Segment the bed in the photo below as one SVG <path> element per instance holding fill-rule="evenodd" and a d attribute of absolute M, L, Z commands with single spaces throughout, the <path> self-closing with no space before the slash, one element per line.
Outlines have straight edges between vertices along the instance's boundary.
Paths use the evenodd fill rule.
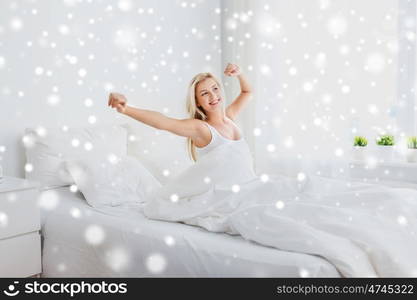
<path fill-rule="evenodd" d="M 30 129 L 22 140 L 31 142 L 26 146 L 26 159 L 35 167 L 25 176 L 41 182 L 43 191 L 40 198 L 42 210 L 42 251 L 43 277 L 377 277 L 415 277 L 417 273 L 417 258 L 414 250 L 417 246 L 415 231 L 417 227 L 417 193 L 415 187 L 388 186 L 327 178 L 307 174 L 301 179 L 270 173 L 267 181 L 256 175 L 241 163 L 249 153 L 235 144 L 228 148 L 233 155 L 219 147 L 202 157 L 192 167 L 180 162 L 182 142 L 160 137 L 163 142 L 157 148 L 154 137 L 141 132 L 134 134 L 122 126 L 108 126 L 59 130 L 47 129 L 47 136 Z M 171 163 L 162 159 L 166 153 L 175 155 L 170 158 Z"/>
<path fill-rule="evenodd" d="M 283 251 L 244 240 L 242 237 L 223 233 L 213 233 L 199 227 L 178 223 L 151 220 L 144 217 L 140 210 L 134 207 L 127 213 L 125 209 L 111 208 L 103 210 L 90 207 L 79 192 L 71 192 L 68 187 L 61 187 L 52 190 L 56 201 L 55 206 L 42 209 L 42 262 L 43 268 L 42 277 L 218 277 L 341 277 L 334 266 L 324 259 L 318 256 Z"/>

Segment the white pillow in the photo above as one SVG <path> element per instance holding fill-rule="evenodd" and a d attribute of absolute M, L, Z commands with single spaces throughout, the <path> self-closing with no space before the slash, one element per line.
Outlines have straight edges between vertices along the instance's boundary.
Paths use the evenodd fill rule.
<path fill-rule="evenodd" d="M 186 138 L 174 134 L 167 131 L 159 130 L 139 123 L 137 124 L 130 124 L 124 125 L 128 131 L 129 136 L 128 147 L 127 146 L 128 155 L 136 157 L 163 185 L 170 179 L 175 177 L 188 167 L 194 164 L 189 157 L 187 149 Z"/>
<path fill-rule="evenodd" d="M 95 207 L 116 206 L 131 202 L 140 203 L 144 203 L 155 188 L 159 188 L 161 185 L 152 175 L 136 158 L 125 156 L 116 160 L 109 159 L 105 157 L 100 157 L 78 160 L 71 160 L 65 162 L 66 167 L 74 180 L 78 188 L 82 193 L 90 206 Z"/>
<path fill-rule="evenodd" d="M 119 125 L 107 125 L 103 126 L 98 126 L 81 128 L 47 129 L 26 129 L 23 140 L 26 150 L 26 162 L 32 165 L 32 169 L 26 168 L 26 178 L 39 181 L 44 189 L 68 185 L 74 182 L 65 169 L 63 164 L 64 160 L 96 156 L 106 156 L 119 157 L 127 155 L 127 132 L 125 128 Z"/>

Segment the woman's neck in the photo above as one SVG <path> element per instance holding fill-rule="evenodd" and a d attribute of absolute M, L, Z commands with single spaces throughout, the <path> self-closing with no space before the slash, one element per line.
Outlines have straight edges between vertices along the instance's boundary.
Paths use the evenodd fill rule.
<path fill-rule="evenodd" d="M 223 115 L 223 112 L 219 111 L 220 112 L 214 112 L 207 117 L 207 122 L 214 124 L 218 124 L 225 123 L 225 119 L 226 120 L 224 113 Z"/>

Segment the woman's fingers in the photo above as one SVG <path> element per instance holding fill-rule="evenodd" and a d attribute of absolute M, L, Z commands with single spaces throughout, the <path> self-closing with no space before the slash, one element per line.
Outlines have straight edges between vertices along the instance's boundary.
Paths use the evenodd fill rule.
<path fill-rule="evenodd" d="M 124 111 L 125 105 L 126 107 L 127 100 L 122 94 L 114 93 L 110 93 L 108 102 L 108 106 L 113 107 L 111 108 L 116 108 L 119 112 Z"/>
<path fill-rule="evenodd" d="M 112 94 L 110 92 L 108 100 L 108 106 L 110 106 L 112 98 Z"/>
<path fill-rule="evenodd" d="M 229 63 L 225 69 L 224 74 L 230 76 L 232 76 L 238 73 L 239 71 L 239 67 L 237 65 L 233 64 L 231 64 Z"/>

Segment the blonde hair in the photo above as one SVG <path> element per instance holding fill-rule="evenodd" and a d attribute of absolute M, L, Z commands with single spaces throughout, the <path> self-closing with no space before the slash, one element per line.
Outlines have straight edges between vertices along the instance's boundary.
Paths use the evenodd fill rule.
<path fill-rule="evenodd" d="M 223 90 L 221 83 L 217 79 L 213 74 L 207 72 L 205 73 L 200 73 L 193 77 L 189 85 L 188 90 L 186 101 L 186 107 L 189 114 L 190 118 L 194 119 L 198 119 L 204 121 L 208 118 L 203 108 L 197 106 L 196 90 L 198 83 L 210 78 L 214 80 L 222 92 Z M 187 147 L 190 157 L 194 162 L 197 161 L 197 155 L 194 143 L 192 139 L 189 136 L 187 139 Z M 223 105 L 223 114 L 225 111 Z"/>

